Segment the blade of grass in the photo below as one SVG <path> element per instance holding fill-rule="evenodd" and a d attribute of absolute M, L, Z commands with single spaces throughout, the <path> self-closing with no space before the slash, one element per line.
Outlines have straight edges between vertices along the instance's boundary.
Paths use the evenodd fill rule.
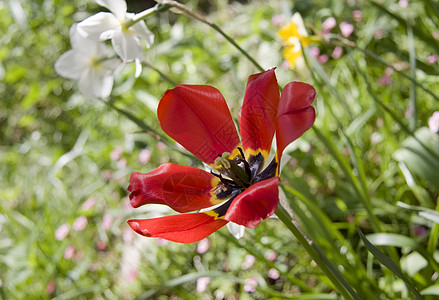
<path fill-rule="evenodd" d="M 186 15 L 192 18 L 202 22 L 206 24 L 222 35 L 226 40 L 230 43 L 250 61 L 257 69 L 261 71 L 265 71 L 265 69 L 257 63 L 255 59 L 251 56 L 243 49 L 229 36 L 217 25 L 209 21 L 204 17 L 191 11 L 188 7 L 176 1 L 170 0 L 162 0 L 161 3 L 169 5 L 177 9 Z"/>
<path fill-rule="evenodd" d="M 370 289 L 365 288 L 364 281 L 365 280 L 378 291 L 379 288 L 376 282 L 369 277 L 362 263 L 360 258 L 349 243 L 334 225 L 325 213 L 312 201 L 298 191 L 286 185 L 282 185 L 283 190 L 286 192 L 287 197 L 290 195 L 296 197 L 308 208 L 313 217 L 314 223 L 310 223 L 310 225 L 306 225 L 305 227 L 312 237 L 319 241 L 327 241 L 332 250 L 331 253 L 337 257 L 339 261 L 343 261 L 342 265 L 344 266 L 347 273 L 351 274 L 359 272 L 356 276 L 351 276 L 350 279 L 358 281 L 356 286 L 358 292 L 361 290 L 366 298 L 373 298 L 374 296 Z M 338 240 L 352 255 L 355 260 L 355 265 L 352 265 L 346 261 L 346 255 L 341 255 L 340 249 L 335 246 L 339 243 L 334 243 L 332 239 Z M 295 214 L 298 215 L 302 223 L 307 223 L 307 217 L 301 217 L 301 214 L 298 214 L 301 210 L 297 207 L 296 202 L 290 199 L 290 204 L 292 207 Z M 323 231 L 323 235 L 319 236 L 315 236 L 315 230 L 318 225 Z"/>
<path fill-rule="evenodd" d="M 437 248 L 439 233 L 439 225 L 438 223 L 434 223 L 430 232 L 427 247 L 427 251 L 432 255 L 434 254 Z M 439 212 L 439 196 L 437 200 L 436 211 Z"/>
<path fill-rule="evenodd" d="M 370 201 L 368 201 L 369 197 L 365 195 L 361 185 L 358 180 L 353 173 L 353 171 L 349 165 L 336 149 L 332 142 L 314 125 L 312 128 L 319 139 L 325 146 L 332 156 L 336 161 L 343 172 L 351 184 L 358 195 L 365 205 L 366 210 L 372 222 L 372 226 L 374 227 L 375 231 L 383 231 L 380 222 L 374 213 L 372 205 Z"/>
<path fill-rule="evenodd" d="M 316 263 L 330 280 L 334 285 L 339 292 L 347 299 L 360 299 L 359 297 L 352 288 L 346 281 L 341 274 L 331 263 L 323 254 L 322 252 L 316 249 L 316 244 L 310 245 L 306 239 L 299 230 L 294 224 L 291 220 L 288 214 L 280 204 L 277 210 L 276 209 L 276 214 L 281 221 L 282 221 L 298 240 L 305 249 L 310 255 Z"/>
<path fill-rule="evenodd" d="M 439 96 L 434 93 L 429 89 L 424 86 L 423 84 L 416 80 L 415 80 L 410 76 L 397 69 L 392 65 L 386 62 L 379 56 L 367 49 L 365 49 L 349 42 L 344 39 L 338 39 L 341 41 L 342 45 L 346 46 L 347 52 L 351 52 L 348 50 L 352 47 L 362 52 L 366 55 L 372 58 L 376 61 L 382 64 L 387 67 L 391 68 L 395 73 L 405 78 L 427 93 L 434 99 L 439 102 Z"/>
<path fill-rule="evenodd" d="M 354 66 L 355 65 L 358 72 L 363 79 L 367 86 L 367 90 L 369 94 L 376 104 L 381 107 L 384 111 L 390 115 L 395 122 L 397 122 L 401 129 L 411 136 L 427 151 L 434 157 L 439 160 L 439 156 L 435 153 L 428 147 L 415 135 L 413 131 L 412 131 L 397 117 L 395 113 L 379 100 L 373 92 L 372 93 L 373 89 L 370 83 L 365 74 L 360 67 L 355 59 L 354 59 L 350 50 L 348 50 L 349 56 Z"/>
<path fill-rule="evenodd" d="M 412 285 L 410 281 L 401 270 L 397 264 L 372 244 L 364 235 L 357 226 L 357 231 L 366 248 L 374 255 L 374 257 L 390 270 L 396 276 L 403 280 L 406 285 L 416 298 L 422 300 L 423 298 L 419 293 L 416 288 Z"/>
<path fill-rule="evenodd" d="M 405 32 L 407 32 L 407 20 L 404 18 L 388 10 L 387 8 L 380 4 L 374 1 L 370 0 L 368 2 L 389 16 L 394 19 L 399 23 L 399 27 Z M 418 26 L 414 26 L 413 28 L 413 32 L 416 36 L 422 40 L 428 45 L 432 47 L 437 51 L 435 52 L 439 52 L 439 45 L 434 39 L 431 35 L 429 35 Z"/>
<path fill-rule="evenodd" d="M 270 261 L 253 246 L 249 243 L 248 243 L 243 239 L 239 240 L 235 238 L 230 234 L 225 234 L 220 231 L 216 232 L 242 249 L 243 247 L 247 252 L 256 257 L 259 261 L 263 261 L 269 268 L 274 268 L 279 271 L 281 275 L 286 277 L 291 283 L 298 286 L 302 291 L 309 292 L 311 291 L 309 287 L 304 282 L 299 279 L 295 277 L 290 275 L 289 272 L 286 272 L 276 264 L 274 262 Z"/>
<path fill-rule="evenodd" d="M 409 24 L 407 24 L 408 43 L 409 51 L 410 73 L 410 77 L 413 79 L 410 88 L 410 105 L 411 113 L 410 122 L 410 126 L 411 132 L 415 130 L 417 126 L 417 110 L 416 89 L 416 85 L 413 83 L 416 82 L 416 56 L 415 45 L 412 26 Z"/>

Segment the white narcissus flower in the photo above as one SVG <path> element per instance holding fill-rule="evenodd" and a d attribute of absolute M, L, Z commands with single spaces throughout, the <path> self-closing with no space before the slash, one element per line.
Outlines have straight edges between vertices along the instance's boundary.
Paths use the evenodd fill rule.
<path fill-rule="evenodd" d="M 78 24 L 78 32 L 86 38 L 98 40 L 104 40 L 111 39 L 112 44 L 116 52 L 124 62 L 138 61 L 142 59 L 143 52 L 141 40 L 144 40 L 148 49 L 153 42 L 154 36 L 148 29 L 144 21 L 142 20 L 132 24 L 133 19 L 136 15 L 133 13 L 127 13 L 127 6 L 125 0 L 95 0 L 96 3 L 108 9 L 112 13 L 106 12 L 100 12 L 84 20 Z"/>
<path fill-rule="evenodd" d="M 66 52 L 59 57 L 55 64 L 55 69 L 58 74 L 69 79 L 78 80 L 79 91 L 85 96 L 91 98 L 99 97 L 104 98 L 108 97 L 111 92 L 113 84 L 113 75 L 115 71 L 121 64 L 120 59 L 114 57 L 115 53 L 101 42 L 86 39 L 79 34 L 77 30 L 77 24 L 73 24 L 70 30 L 70 41 L 73 48 Z"/>

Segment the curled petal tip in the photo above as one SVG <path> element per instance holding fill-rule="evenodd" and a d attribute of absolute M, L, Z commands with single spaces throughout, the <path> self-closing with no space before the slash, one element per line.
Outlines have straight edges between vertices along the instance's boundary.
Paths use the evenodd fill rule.
<path fill-rule="evenodd" d="M 128 223 L 128 225 L 137 233 L 144 236 L 149 237 L 153 236 L 145 229 L 143 231 L 140 227 L 140 224 L 135 220 L 130 220 L 126 222 Z"/>

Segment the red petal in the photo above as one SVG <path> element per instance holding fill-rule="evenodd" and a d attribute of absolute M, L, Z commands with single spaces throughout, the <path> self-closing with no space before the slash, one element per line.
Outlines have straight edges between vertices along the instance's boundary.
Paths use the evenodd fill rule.
<path fill-rule="evenodd" d="M 143 236 L 152 237 L 159 237 L 168 240 L 181 243 L 192 243 L 201 240 L 217 230 L 227 224 L 228 222 L 223 219 L 218 219 L 205 213 L 196 213 L 192 214 L 183 214 L 150 219 L 139 219 L 129 220 L 128 223 L 132 229 Z"/>
<path fill-rule="evenodd" d="M 276 131 L 277 155 L 279 160 L 286 146 L 298 138 L 313 125 L 315 118 L 315 111 L 311 104 L 314 99 L 316 93 L 313 87 L 308 84 L 300 82 L 292 82 L 287 84 L 282 92 L 277 114 Z"/>
<path fill-rule="evenodd" d="M 261 221 L 261 219 L 266 219 L 274 213 L 277 208 L 279 199 L 278 194 L 278 187 L 279 177 L 275 177 L 258 182 L 251 186 L 246 190 L 234 199 L 225 215 L 225 220 L 229 221 L 252 228 L 256 227 Z"/>
<path fill-rule="evenodd" d="M 130 199 L 132 207 L 138 207 L 148 203 L 164 204 L 179 212 L 188 212 L 212 206 L 219 202 L 210 193 L 211 189 L 217 184 L 218 179 L 211 174 L 200 169 L 196 168 L 169 163 L 167 163 L 146 174 L 136 172 L 131 174 L 130 183 L 127 190 L 131 192 Z"/>
<path fill-rule="evenodd" d="M 264 150 L 267 157 L 271 148 L 272 141 L 275 131 L 276 114 L 280 97 L 279 90 L 274 70 L 272 69 L 262 73 L 251 75 L 248 80 L 246 91 L 239 120 L 242 143 L 244 150 L 252 149 L 252 155 L 256 151 Z M 246 154 L 251 154 L 247 152 Z"/>
<path fill-rule="evenodd" d="M 158 107 L 158 117 L 160 121 L 162 129 L 169 135 L 197 157 L 208 164 L 212 164 L 219 154 L 226 152 L 232 152 L 239 144 L 239 138 L 229 110 L 225 101 L 221 93 L 215 88 L 210 86 L 192 85 L 180 85 L 172 89 L 167 91 L 161 100 Z"/>

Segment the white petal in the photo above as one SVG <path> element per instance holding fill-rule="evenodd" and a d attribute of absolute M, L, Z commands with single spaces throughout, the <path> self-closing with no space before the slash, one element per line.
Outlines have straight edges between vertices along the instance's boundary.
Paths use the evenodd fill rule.
<path fill-rule="evenodd" d="M 101 67 L 104 69 L 103 73 L 107 75 L 115 74 L 118 70 L 119 69 L 122 62 L 119 58 L 112 58 L 106 60 L 101 63 Z"/>
<path fill-rule="evenodd" d="M 126 2 L 123 0 L 95 0 L 97 4 L 107 8 L 108 9 L 121 21 L 125 19 L 127 8 Z"/>
<path fill-rule="evenodd" d="M 112 42 L 113 48 L 114 46 L 115 51 L 124 62 L 128 62 L 133 61 L 137 58 L 141 58 L 142 50 L 139 39 L 130 33 L 126 33 L 121 30 L 116 30 L 113 35 Z"/>
<path fill-rule="evenodd" d="M 142 70 L 142 66 L 140 60 L 141 59 L 135 59 L 135 78 L 138 78 L 140 75 Z"/>
<path fill-rule="evenodd" d="M 232 222 L 228 222 L 230 223 L 227 223 L 227 228 L 232 235 L 237 239 L 239 239 L 243 237 L 245 232 L 245 227 Z"/>
<path fill-rule="evenodd" d="M 82 74 L 81 78 L 78 82 L 80 92 L 86 97 L 90 98 L 94 98 L 98 97 L 105 98 L 110 95 L 113 83 L 113 75 L 104 75 L 98 70 L 90 68 Z"/>
<path fill-rule="evenodd" d="M 105 40 L 111 39 L 112 38 L 115 31 L 115 29 L 112 29 L 105 31 L 100 34 L 100 40 L 104 41 Z"/>
<path fill-rule="evenodd" d="M 79 32 L 77 27 L 78 23 L 77 25 L 76 23 L 71 26 L 70 31 L 70 41 L 72 48 L 78 51 L 84 52 L 84 56 L 89 56 L 93 55 L 97 52 L 98 48 L 98 44 L 96 41 L 89 39 L 84 38 Z"/>
<path fill-rule="evenodd" d="M 56 72 L 63 77 L 76 80 L 79 79 L 82 73 L 87 67 L 87 63 L 86 58 L 83 57 L 80 52 L 73 50 L 69 50 L 60 56 L 55 63 L 54 67 Z"/>
<path fill-rule="evenodd" d="M 300 14 L 301 13 L 296 12 L 293 16 L 292 18 L 292 22 L 295 24 L 296 24 L 298 31 L 300 35 L 300 36 L 304 37 L 308 36 L 308 34 L 305 27 L 303 20 Z"/>
<path fill-rule="evenodd" d="M 145 41 L 146 43 L 147 48 L 149 48 L 152 44 L 154 41 L 154 36 L 152 32 L 147 28 L 145 23 L 143 22 L 145 21 L 141 21 L 130 27 L 130 28 L 136 36 Z"/>
<path fill-rule="evenodd" d="M 79 33 L 85 38 L 97 40 L 101 39 L 101 34 L 106 31 L 110 29 L 114 29 L 122 25 L 120 22 L 113 14 L 106 12 L 100 12 L 84 20 L 78 24 L 77 29 Z"/>

